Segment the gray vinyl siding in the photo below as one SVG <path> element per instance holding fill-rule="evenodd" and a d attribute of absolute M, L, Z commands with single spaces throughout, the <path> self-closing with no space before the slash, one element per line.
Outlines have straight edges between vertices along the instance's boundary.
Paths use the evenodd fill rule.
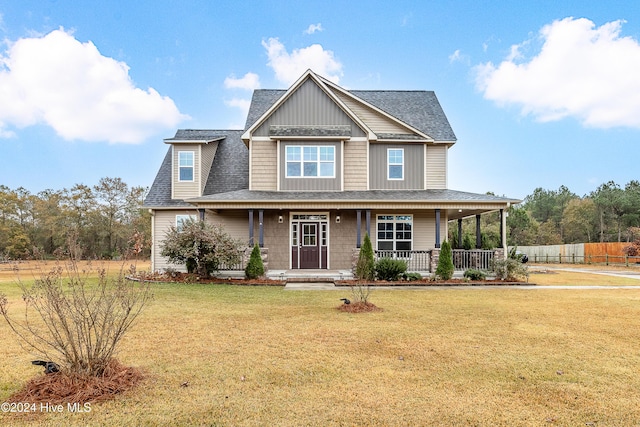
<path fill-rule="evenodd" d="M 340 191 L 342 178 L 341 172 L 342 168 L 342 160 L 341 143 L 337 142 L 332 143 L 322 142 L 305 142 L 283 141 L 280 145 L 280 154 L 279 152 L 280 164 L 279 176 L 280 182 L 280 190 L 287 191 Z M 331 146 L 335 147 L 335 178 L 308 177 L 304 178 L 286 178 L 286 146 Z"/>
<path fill-rule="evenodd" d="M 252 136 L 269 136 L 269 126 L 274 125 L 303 126 L 332 125 L 347 125 L 351 126 L 351 133 L 352 137 L 365 136 L 364 132 L 360 129 L 324 91 L 311 80 L 308 80 L 296 91 L 275 111 L 268 117 L 264 123 L 255 130 Z"/>
<path fill-rule="evenodd" d="M 448 149 L 446 145 L 427 145 L 426 174 L 426 189 L 447 189 L 447 151 Z"/>
<path fill-rule="evenodd" d="M 424 159 L 424 145 L 419 143 L 413 144 L 397 144 L 370 144 L 369 152 L 370 158 L 370 189 L 374 190 L 381 189 L 424 189 L 425 164 Z M 400 180 L 389 180 L 387 177 L 387 148 L 400 148 L 404 149 L 404 179 Z"/>

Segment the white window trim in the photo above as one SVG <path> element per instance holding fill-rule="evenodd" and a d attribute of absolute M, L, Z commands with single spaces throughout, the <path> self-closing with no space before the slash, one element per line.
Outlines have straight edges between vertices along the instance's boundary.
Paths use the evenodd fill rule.
<path fill-rule="evenodd" d="M 381 214 L 376 216 L 376 250 L 391 251 L 411 251 L 414 247 L 413 240 L 415 232 L 414 221 L 413 215 L 409 214 Z M 396 231 L 396 223 L 411 223 L 411 249 L 407 250 L 400 250 L 396 249 L 396 242 L 400 241 L 404 242 L 409 241 L 404 239 L 397 240 L 395 235 Z M 378 223 L 393 223 L 393 240 L 385 239 L 379 239 L 378 234 Z M 382 241 L 383 242 L 393 242 L 393 249 L 380 249 L 378 244 Z M 387 216 L 393 216 L 393 219 L 380 219 L 380 217 L 385 217 Z M 400 219 L 396 219 L 399 217 L 407 217 L 411 220 Z"/>
<path fill-rule="evenodd" d="M 178 181 L 181 182 L 195 182 L 196 178 L 195 161 L 195 151 L 189 150 L 179 150 L 178 153 Z M 180 169 L 184 167 L 192 169 L 192 180 L 185 180 L 181 179 Z M 192 162 L 191 166 L 183 166 L 179 163 L 181 163 L 181 155 L 190 153 L 192 157 Z"/>
<path fill-rule="evenodd" d="M 177 214 L 175 220 L 175 226 L 178 231 L 180 231 L 184 222 L 188 220 L 196 221 L 197 216 L 192 214 Z"/>
<path fill-rule="evenodd" d="M 337 151 L 335 145 L 286 145 L 284 153 L 285 173 L 285 178 L 296 179 L 304 178 L 309 179 L 335 179 L 336 175 L 336 161 Z M 314 176 L 304 176 L 304 148 L 315 148 L 317 152 L 317 160 L 316 160 L 318 175 Z M 300 161 L 295 160 L 290 162 L 287 158 L 287 152 L 289 148 L 293 148 L 295 147 L 300 148 L 301 153 L 301 157 Z M 333 152 L 333 161 L 323 161 L 320 157 L 320 148 L 322 147 L 332 148 Z M 323 176 L 319 175 L 320 171 L 320 166 L 324 163 L 329 163 L 333 164 L 333 174 L 330 176 Z M 288 173 L 288 163 L 299 163 L 301 175 L 299 176 L 290 176 Z M 310 161 L 305 163 L 311 163 Z"/>
<path fill-rule="evenodd" d="M 404 148 L 387 148 L 387 179 L 389 180 L 400 181 L 404 180 L 404 172 L 405 168 L 404 163 L 405 155 Z M 393 151 L 402 151 L 402 163 L 390 163 L 390 152 Z M 402 173 L 400 178 L 392 178 L 390 175 L 391 166 L 401 166 Z"/>

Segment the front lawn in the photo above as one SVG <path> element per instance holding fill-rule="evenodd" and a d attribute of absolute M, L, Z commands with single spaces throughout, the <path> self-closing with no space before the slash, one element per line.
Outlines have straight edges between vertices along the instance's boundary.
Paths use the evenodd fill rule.
<path fill-rule="evenodd" d="M 239 287 L 224 285 L 156 284 L 155 297 L 123 343 L 118 358 L 122 363 L 142 368 L 148 375 L 143 385 L 111 401 L 93 404 L 89 413 L 40 413 L 29 417 L 0 414 L 1 425 L 31 425 L 35 420 L 42 425 L 165 425 L 178 426 L 201 425 L 242 426 L 423 425 L 633 425 L 640 422 L 640 290 L 534 290 L 510 289 L 374 290 L 370 300 L 385 311 L 355 314 L 336 311 L 342 297 L 349 297 L 349 291 L 287 291 L 277 287 Z M 0 360 L 0 403 L 41 370 L 29 363 L 35 357 L 21 349 L 5 322 L 0 324 L 3 356 Z M 0 283 L 0 291 L 9 294 L 14 311 L 23 306 L 11 282 Z"/>

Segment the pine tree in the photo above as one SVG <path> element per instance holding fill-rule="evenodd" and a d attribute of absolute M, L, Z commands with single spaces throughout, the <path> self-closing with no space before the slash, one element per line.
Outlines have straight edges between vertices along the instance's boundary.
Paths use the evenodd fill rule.
<path fill-rule="evenodd" d="M 246 278 L 251 279 L 255 279 L 259 277 L 264 275 L 264 267 L 259 246 L 256 244 L 253 249 L 251 253 L 249 261 L 245 269 L 245 274 Z"/>
<path fill-rule="evenodd" d="M 374 280 L 375 276 L 375 265 L 374 254 L 371 242 L 368 234 L 365 234 L 364 241 L 359 254 L 358 261 L 357 261 L 355 274 L 358 279 L 367 280 Z"/>
<path fill-rule="evenodd" d="M 452 251 L 449 242 L 445 240 L 442 244 L 441 248 L 437 267 L 436 272 L 437 277 L 443 280 L 448 280 L 453 277 L 454 269 Z"/>

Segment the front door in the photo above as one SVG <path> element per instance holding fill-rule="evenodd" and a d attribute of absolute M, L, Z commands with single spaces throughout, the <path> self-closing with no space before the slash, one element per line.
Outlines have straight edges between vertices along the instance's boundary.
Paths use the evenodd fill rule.
<path fill-rule="evenodd" d="M 315 222 L 311 223 L 305 222 L 300 222 L 300 231 L 301 233 L 299 241 L 300 265 L 300 269 L 316 269 L 320 267 L 320 240 L 318 235 L 319 227 L 319 223 Z"/>
<path fill-rule="evenodd" d="M 291 269 L 328 269 L 328 225 L 328 214 L 322 213 L 292 213 L 291 218 L 290 239 L 291 237 Z"/>

